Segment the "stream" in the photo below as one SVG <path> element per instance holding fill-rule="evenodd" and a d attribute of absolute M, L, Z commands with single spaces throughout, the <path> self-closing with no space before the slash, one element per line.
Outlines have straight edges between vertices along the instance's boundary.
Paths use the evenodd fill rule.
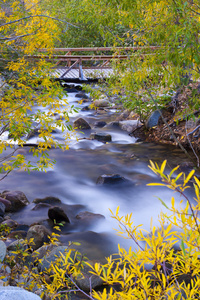
<path fill-rule="evenodd" d="M 114 213 L 120 205 L 119 215 L 124 215 L 128 213 L 133 213 L 134 225 L 143 224 L 143 228 L 148 230 L 152 217 L 154 225 L 158 225 L 158 214 L 165 209 L 160 202 L 157 197 L 169 204 L 173 192 L 163 187 L 147 187 L 148 183 L 160 181 L 157 177 L 148 167 L 150 159 L 160 164 L 164 159 L 168 159 L 167 170 L 179 164 L 188 160 L 180 150 L 172 146 L 142 142 L 131 136 L 125 131 L 118 127 L 109 125 L 121 113 L 112 108 L 107 110 L 82 110 L 69 116 L 71 124 L 79 117 L 84 118 L 91 125 L 92 130 L 77 131 L 78 141 L 74 138 L 70 145 L 70 149 L 64 152 L 58 149 L 50 149 L 50 156 L 57 161 L 54 169 L 50 169 L 45 172 L 31 172 L 29 176 L 25 171 L 14 171 L 1 182 L 1 190 L 19 190 L 24 192 L 31 204 L 19 211 L 11 214 L 11 218 L 26 226 L 38 222 L 48 226 L 47 208 L 33 211 L 35 204 L 31 202 L 36 198 L 43 198 L 47 196 L 53 196 L 58 198 L 62 201 L 62 205 L 71 222 L 63 227 L 61 235 L 61 242 L 76 241 L 81 243 L 80 249 L 88 258 L 102 260 L 106 256 L 117 252 L 118 242 L 127 249 L 131 246 L 135 247 L 134 242 L 117 236 L 113 228 L 118 228 L 118 224 L 111 216 L 110 208 Z M 129 180 L 132 184 L 124 185 L 96 185 L 97 179 L 104 174 L 119 174 Z M 100 132 L 109 133 L 112 137 L 112 141 L 105 143 L 95 140 L 89 140 L 90 132 Z M 81 108 L 88 106 L 91 102 L 79 104 L 75 92 L 68 93 L 69 104 Z M 101 214 L 106 218 L 94 217 L 88 219 L 78 220 L 75 216 L 84 210 L 96 214 Z M 102 128 L 95 127 L 94 123 L 98 121 L 104 121 L 108 124 Z M 21 152 L 31 158 L 28 147 L 24 147 Z M 30 139 L 30 143 L 36 142 L 37 137 Z M 57 132 L 56 138 L 61 138 Z"/>

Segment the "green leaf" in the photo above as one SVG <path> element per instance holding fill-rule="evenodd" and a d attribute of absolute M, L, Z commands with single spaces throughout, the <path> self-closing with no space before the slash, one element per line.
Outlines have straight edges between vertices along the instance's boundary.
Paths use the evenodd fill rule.
<path fill-rule="evenodd" d="M 180 246 L 183 252 L 184 256 L 186 256 L 185 246 L 184 245 L 184 241 L 182 239 L 181 244 Z"/>
<path fill-rule="evenodd" d="M 158 197 L 159 201 L 163 204 L 161 205 L 165 206 L 168 210 L 169 208 L 163 200 Z"/>

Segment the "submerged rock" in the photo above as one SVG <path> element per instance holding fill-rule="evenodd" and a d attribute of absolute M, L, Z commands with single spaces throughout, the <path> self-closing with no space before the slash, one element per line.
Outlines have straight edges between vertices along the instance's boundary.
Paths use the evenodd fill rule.
<path fill-rule="evenodd" d="M 75 97 L 83 99 L 89 99 L 89 98 L 84 92 L 80 92 L 76 94 Z"/>
<path fill-rule="evenodd" d="M 58 207 L 59 206 L 55 206 L 50 208 L 49 207 L 48 213 L 49 219 L 50 219 L 54 222 L 55 220 L 57 224 L 58 223 L 64 221 L 68 223 L 70 223 L 70 221 L 68 217 L 62 208 Z"/>
<path fill-rule="evenodd" d="M 96 121 L 94 124 L 95 127 L 99 127 L 100 128 L 104 127 L 107 123 L 104 121 Z"/>
<path fill-rule="evenodd" d="M 78 118 L 78 119 L 74 121 L 73 126 L 74 128 L 81 129 L 91 129 L 91 127 L 87 121 L 82 118 Z"/>
<path fill-rule="evenodd" d="M 115 185 L 123 183 L 129 183 L 131 182 L 127 179 L 118 174 L 113 174 L 109 175 L 105 174 L 100 176 L 99 176 L 97 180 L 97 184 L 101 185 L 105 184 L 106 185 Z"/>
<path fill-rule="evenodd" d="M 37 204 L 40 203 L 53 204 L 51 205 L 61 203 L 61 200 L 59 198 L 51 196 L 48 196 L 44 198 L 37 198 L 33 200 L 33 203 Z"/>
<path fill-rule="evenodd" d="M 110 134 L 102 133 L 91 133 L 90 135 L 90 139 L 95 140 L 93 139 L 100 141 L 105 142 L 109 142 L 113 139 L 112 138 Z"/>
<path fill-rule="evenodd" d="M 99 214 L 91 213 L 93 212 L 83 211 L 85 212 L 80 212 L 77 216 L 76 214 L 76 219 L 84 220 L 88 221 L 92 221 L 98 219 L 105 219 L 105 217 L 103 215 Z"/>

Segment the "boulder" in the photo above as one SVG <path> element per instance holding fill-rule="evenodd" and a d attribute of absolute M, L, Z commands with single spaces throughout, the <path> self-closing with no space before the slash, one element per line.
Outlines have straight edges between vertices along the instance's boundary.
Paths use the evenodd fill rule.
<path fill-rule="evenodd" d="M 8 227 L 13 228 L 18 226 L 18 223 L 15 221 L 9 218 L 9 219 L 3 221 L 2 223 L 3 225 L 7 225 Z"/>
<path fill-rule="evenodd" d="M 10 211 L 11 207 L 12 206 L 10 201 L 5 199 L 1 197 L 0 198 L 0 203 L 3 203 L 5 206 L 5 210 L 6 212 Z"/>
<path fill-rule="evenodd" d="M 39 204 L 37 203 L 45 203 L 53 205 L 56 204 L 61 203 L 61 200 L 59 198 L 51 196 L 48 196 L 44 198 L 37 198 L 33 200 L 33 203 Z"/>
<path fill-rule="evenodd" d="M 95 127 L 99 127 L 100 128 L 104 127 L 107 123 L 104 121 L 96 121 L 94 124 Z"/>
<path fill-rule="evenodd" d="M 76 94 L 75 97 L 83 99 L 89 99 L 89 98 L 84 92 L 80 92 Z"/>
<path fill-rule="evenodd" d="M 20 249 L 24 251 L 28 248 L 28 244 L 27 246 L 24 242 L 24 239 L 19 239 L 11 243 L 7 246 L 7 250 L 10 251 L 17 251 L 15 250 Z"/>
<path fill-rule="evenodd" d="M 136 129 L 141 126 L 142 126 L 142 123 L 140 121 L 136 120 L 127 120 L 123 121 L 120 121 L 119 123 L 119 127 L 123 130 L 127 131 L 129 133 L 133 132 Z"/>
<path fill-rule="evenodd" d="M 48 208 L 52 206 L 51 205 L 47 203 L 39 203 L 35 205 L 36 206 L 31 209 L 34 211 L 40 210 L 44 208 Z"/>
<path fill-rule="evenodd" d="M 158 122 L 161 116 L 160 111 L 157 110 L 153 112 L 147 120 L 145 124 L 146 128 L 151 128 L 158 125 Z"/>
<path fill-rule="evenodd" d="M 79 129 L 91 129 L 91 127 L 88 123 L 87 121 L 82 118 L 78 118 L 78 119 L 74 121 L 73 126 L 76 130 L 76 128 Z"/>
<path fill-rule="evenodd" d="M 11 300 L 9 299 L 16 300 L 41 300 L 41 298 L 35 294 L 26 290 L 25 290 L 22 288 L 17 287 L 13 286 L 5 286 L 7 287 L 0 286 L 0 299 L 3 300 Z"/>
<path fill-rule="evenodd" d="M 35 250 L 42 246 L 45 242 L 49 242 L 49 238 L 51 235 L 51 233 L 45 226 L 41 225 L 34 225 L 30 227 L 27 234 L 27 239 L 29 240 L 33 238 L 33 245 L 31 245 L 33 249 L 34 250 Z"/>
<path fill-rule="evenodd" d="M 70 223 L 70 221 L 68 217 L 62 208 L 58 207 L 59 206 L 55 206 L 50 208 L 49 207 L 48 213 L 49 219 L 53 221 L 54 222 L 55 220 L 57 224 L 58 223 L 64 221 L 68 223 Z"/>
<path fill-rule="evenodd" d="M 67 246 L 58 246 L 50 252 L 47 256 L 42 259 L 41 263 L 39 263 L 38 267 L 40 271 L 44 271 L 50 268 L 51 263 L 53 263 L 60 257 L 69 251 L 69 247 Z M 72 253 L 71 257 L 72 259 L 74 258 L 74 254 Z M 61 266 L 62 268 L 62 263 Z M 69 259 L 70 261 L 70 258 Z"/>
<path fill-rule="evenodd" d="M 109 142 L 113 139 L 112 138 L 110 134 L 102 133 L 91 133 L 90 135 L 90 139 L 95 140 L 93 139 L 100 141 L 105 142 Z"/>
<path fill-rule="evenodd" d="M 78 277 L 74 278 L 75 283 L 77 284 L 80 289 L 86 292 L 90 291 L 91 288 L 94 289 L 103 285 L 103 281 L 99 276 L 91 274 L 90 272 L 93 271 L 91 267 L 89 265 L 85 264 L 84 263 L 83 269 Z M 95 262 L 91 261 L 87 261 L 87 263 L 94 267 Z"/>
<path fill-rule="evenodd" d="M 6 254 L 6 250 L 7 248 L 5 244 L 1 239 L 0 242 L 0 261 L 1 263 L 4 259 Z"/>
<path fill-rule="evenodd" d="M 97 100 L 96 100 L 92 103 L 96 106 L 94 107 L 99 107 L 97 108 L 102 107 L 106 107 L 110 106 L 110 104 L 108 100 L 104 99 L 99 99 Z"/>
<path fill-rule="evenodd" d="M 0 203 L 0 217 L 4 217 L 5 211 L 5 206 L 1 201 Z"/>
<path fill-rule="evenodd" d="M 33 252 L 32 255 L 34 261 L 41 259 L 42 259 L 47 255 L 54 249 L 59 246 L 61 246 L 61 243 L 59 243 L 56 245 L 54 244 L 44 245 L 36 250 L 36 251 Z"/>
<path fill-rule="evenodd" d="M 99 176 L 97 180 L 97 184 L 102 185 L 115 185 L 125 183 L 129 183 L 131 182 L 127 179 L 118 174 L 113 174 L 109 175 L 105 174 L 100 176 Z"/>
<path fill-rule="evenodd" d="M 28 205 L 29 203 L 28 199 L 27 198 L 23 192 L 19 191 L 6 191 L 1 194 L 1 197 L 5 199 L 10 201 L 11 205 L 10 211 L 12 211 L 14 212 L 23 207 Z"/>

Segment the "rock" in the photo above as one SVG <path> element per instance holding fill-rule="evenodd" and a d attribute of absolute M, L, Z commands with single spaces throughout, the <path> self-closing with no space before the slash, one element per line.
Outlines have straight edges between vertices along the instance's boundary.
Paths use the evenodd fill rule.
<path fill-rule="evenodd" d="M 20 249 L 24 251 L 27 249 L 28 249 L 28 244 L 27 246 L 24 242 L 24 239 L 19 239 L 15 241 L 8 245 L 10 246 L 7 246 L 7 250 L 10 251 L 16 251 L 16 249 Z"/>
<path fill-rule="evenodd" d="M 96 106 L 94 107 L 99 107 L 97 108 L 102 107 L 106 107 L 110 106 L 110 104 L 108 100 L 104 99 L 99 99 L 97 100 L 96 100 L 92 103 Z"/>
<path fill-rule="evenodd" d="M 83 111 L 89 111 L 90 109 L 90 107 L 89 106 L 85 106 L 80 110 Z"/>
<path fill-rule="evenodd" d="M 33 200 L 33 203 L 45 203 L 53 205 L 56 204 L 61 203 L 61 200 L 59 198 L 51 196 L 48 196 L 44 198 L 37 198 Z"/>
<path fill-rule="evenodd" d="M 136 120 L 127 120 L 123 121 L 120 121 L 119 124 L 120 128 L 123 130 L 127 131 L 129 133 L 133 132 L 136 129 L 141 126 L 142 126 L 142 123 L 140 121 Z"/>
<path fill-rule="evenodd" d="M 94 289 L 103 285 L 103 280 L 98 276 L 91 274 L 90 271 L 92 271 L 92 268 L 86 264 L 85 263 L 82 272 L 81 270 L 81 275 L 77 276 L 79 277 L 74 278 L 75 283 L 77 284 L 80 289 L 86 292 L 90 291 L 90 288 Z M 95 263 L 96 262 L 91 261 L 87 261 L 93 268 Z"/>
<path fill-rule="evenodd" d="M 45 226 L 41 225 L 34 225 L 30 227 L 27 234 L 27 238 L 29 241 L 32 237 L 33 239 L 33 245 L 31 245 L 33 249 L 34 250 L 35 250 L 42 246 L 44 243 L 49 241 L 49 237 L 51 236 L 51 233 Z"/>
<path fill-rule="evenodd" d="M 42 259 L 47 255 L 54 249 L 59 246 L 61 246 L 61 243 L 56 244 L 58 245 L 52 244 L 48 245 L 44 245 L 36 250 L 36 252 L 35 250 L 32 254 L 33 259 L 36 260 Z"/>
<path fill-rule="evenodd" d="M 28 205 L 29 203 L 28 199 L 27 198 L 23 192 L 19 191 L 8 191 L 1 194 L 2 199 L 3 198 L 10 201 L 11 202 L 11 206 L 10 211 L 12 211 L 14 212 L 23 207 Z"/>
<path fill-rule="evenodd" d="M 39 209 L 47 208 L 51 207 L 51 205 L 47 203 L 40 203 L 36 204 L 37 205 L 33 208 L 31 209 L 34 211 L 41 210 Z"/>
<path fill-rule="evenodd" d="M 57 224 L 58 223 L 64 221 L 68 223 L 70 223 L 69 219 L 63 209 L 57 206 L 55 206 L 50 208 L 49 207 L 48 213 L 49 219 L 50 219 L 54 222 L 55 220 Z"/>
<path fill-rule="evenodd" d="M 7 249 L 5 244 L 1 239 L 0 242 L 0 261 L 1 263 L 4 259 L 6 254 L 6 249 Z"/>
<path fill-rule="evenodd" d="M 107 123 L 104 121 L 96 121 L 94 124 L 95 127 L 99 127 L 100 128 L 104 127 Z"/>
<path fill-rule="evenodd" d="M 110 134 L 102 133 L 91 133 L 90 135 L 90 139 L 95 140 L 93 139 L 100 141 L 105 142 L 109 142 L 113 139 L 112 138 Z"/>
<path fill-rule="evenodd" d="M 8 286 L 4 287 L 0 286 L 0 299 L 3 300 L 11 300 L 9 299 L 16 300 L 41 300 L 41 298 L 33 293 L 18 287 L 12 286 Z"/>
<path fill-rule="evenodd" d="M 81 129 L 91 129 L 91 128 L 87 121 L 82 118 L 78 118 L 78 119 L 74 121 L 73 126 L 74 128 Z"/>
<path fill-rule="evenodd" d="M 98 219 L 105 219 L 105 217 L 103 215 L 99 214 L 91 213 L 93 212 L 83 211 L 85 212 L 80 212 L 77 216 L 76 214 L 76 219 L 84 220 L 89 221 L 93 221 L 95 218 L 95 220 Z"/>
<path fill-rule="evenodd" d="M 13 228 L 18 226 L 18 223 L 15 221 L 11 219 L 8 219 L 2 222 L 3 225 L 7 225 L 8 227 Z"/>
<path fill-rule="evenodd" d="M 110 128 L 115 127 L 113 128 L 118 128 L 119 126 L 119 121 L 114 121 L 109 123 L 108 123 L 107 127 Z"/>
<path fill-rule="evenodd" d="M 128 118 L 130 114 L 130 111 L 128 110 L 123 111 L 120 115 L 120 116 L 117 117 L 116 121 L 122 121 Z"/>
<path fill-rule="evenodd" d="M 10 233 L 8 237 L 12 239 L 25 239 L 27 235 L 27 232 L 24 230 L 17 230 L 10 232 Z"/>
<path fill-rule="evenodd" d="M 89 98 L 84 92 L 80 92 L 76 94 L 75 97 L 83 99 L 89 99 Z"/>
<path fill-rule="evenodd" d="M 10 211 L 11 207 L 12 206 L 10 201 L 5 199 L 1 197 L 0 198 L 0 203 L 3 203 L 5 206 L 5 210 L 6 212 Z"/>
<path fill-rule="evenodd" d="M 47 256 L 42 259 L 41 263 L 39 263 L 38 267 L 40 271 L 44 271 L 48 269 L 49 269 L 51 263 L 55 262 L 57 259 L 57 258 L 62 256 L 61 254 L 65 255 L 69 250 L 69 247 L 67 246 L 58 246 L 50 252 Z M 72 253 L 71 257 L 73 260 L 74 256 L 73 253 Z M 62 264 L 61 265 L 62 267 Z"/>
<path fill-rule="evenodd" d="M 129 183 L 131 182 L 127 179 L 118 174 L 114 174 L 108 175 L 104 174 L 104 175 L 99 176 L 97 180 L 97 184 L 101 185 L 105 184 L 106 185 L 115 185 L 123 183 Z"/>
<path fill-rule="evenodd" d="M 5 211 L 5 206 L 1 201 L 0 203 L 0 217 L 4 217 Z"/>
<path fill-rule="evenodd" d="M 157 110 L 153 112 L 147 120 L 145 124 L 145 125 L 147 128 L 151 128 L 158 125 L 158 122 L 161 116 L 160 112 Z"/>

